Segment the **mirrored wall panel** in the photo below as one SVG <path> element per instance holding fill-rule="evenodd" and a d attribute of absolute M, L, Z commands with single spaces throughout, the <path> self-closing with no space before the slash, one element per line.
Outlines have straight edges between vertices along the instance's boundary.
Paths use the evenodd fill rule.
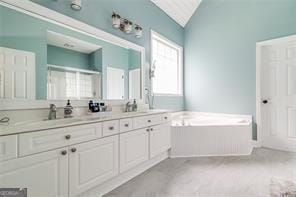
<path fill-rule="evenodd" d="M 112 100 L 131 99 L 141 99 L 142 91 L 142 77 L 141 53 L 137 51 L 110 43 L 97 38 L 54 23 L 1 6 L 0 7 L 0 100 L 65 100 L 69 99 L 74 100 L 108 99 Z"/>

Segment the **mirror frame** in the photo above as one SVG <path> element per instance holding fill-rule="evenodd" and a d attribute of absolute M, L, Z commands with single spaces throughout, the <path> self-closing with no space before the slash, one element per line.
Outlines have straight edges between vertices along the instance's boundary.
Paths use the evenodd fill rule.
<path fill-rule="evenodd" d="M 141 52 L 141 99 L 137 101 L 140 103 L 145 103 L 145 69 L 145 48 L 141 46 L 131 42 L 95 27 L 87 24 L 80 21 L 57 12 L 42 6 L 33 2 L 29 0 L 0 0 L 0 5 L 28 15 L 57 25 L 77 32 L 98 39 L 108 42 L 115 45 L 123 47 L 127 49 L 132 49 Z M 17 100 L 5 100 L 0 102 L 0 110 L 36 109 L 44 108 L 48 108 L 49 104 L 54 103 L 58 107 L 65 107 L 65 100 L 23 100 L 25 101 Z M 102 101 L 110 105 L 120 105 L 129 101 L 129 99 L 117 100 L 110 100 L 102 99 Z M 88 101 L 84 100 L 73 100 L 72 105 L 76 107 L 84 107 L 88 106 Z"/>

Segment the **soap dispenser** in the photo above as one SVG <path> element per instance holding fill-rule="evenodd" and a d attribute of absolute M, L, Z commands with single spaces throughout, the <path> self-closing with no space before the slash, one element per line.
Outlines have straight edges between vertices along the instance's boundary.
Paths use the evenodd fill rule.
<path fill-rule="evenodd" d="M 73 106 L 72 108 L 71 104 L 69 99 L 67 102 L 67 104 L 64 108 L 64 118 L 71 118 L 72 116 L 73 110 Z"/>

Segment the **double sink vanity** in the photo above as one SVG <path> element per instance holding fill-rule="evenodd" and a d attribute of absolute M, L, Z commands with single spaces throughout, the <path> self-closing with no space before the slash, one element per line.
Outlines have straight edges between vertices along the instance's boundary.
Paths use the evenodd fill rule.
<path fill-rule="evenodd" d="M 93 117 L 89 117 L 73 118 L 26 123 L 9 126 L 2 126 L 0 134 L 0 186 L 3 188 L 12 186 L 17 187 L 28 188 L 28 196 L 32 197 L 77 196 L 94 188 L 98 188 L 96 195 L 103 194 L 114 187 L 124 182 L 133 176 L 133 168 L 139 167 L 143 166 L 143 170 L 149 168 L 144 166 L 158 157 L 165 158 L 170 147 L 170 114 L 165 111 L 146 111 L 144 112 L 132 112 L 113 115 L 108 115 Z M 134 173 L 140 173 L 140 171 Z"/>
<path fill-rule="evenodd" d="M 145 57 L 145 48 L 136 44 L 115 36 L 82 22 L 55 12 L 30 1 L 22 1 L 0 0 L 0 19 L 1 24 L 0 33 L 0 188 L 27 188 L 28 197 L 46 197 L 101 196 L 167 158 L 170 147 L 170 113 L 166 111 L 140 110 L 141 106 L 146 109 L 145 101 L 152 101 L 150 91 L 148 67 L 150 62 Z M 55 119 L 57 111 L 65 106 L 67 99 L 72 101 L 75 113 L 73 118 Z M 103 112 L 88 114 L 89 103 L 95 102 L 97 106 L 109 106 L 113 112 Z M 68 101 L 65 115 L 70 116 L 73 108 Z M 129 107 L 140 112 L 122 112 L 124 107 Z M 51 104 L 49 117 L 48 115 L 48 105 Z"/>

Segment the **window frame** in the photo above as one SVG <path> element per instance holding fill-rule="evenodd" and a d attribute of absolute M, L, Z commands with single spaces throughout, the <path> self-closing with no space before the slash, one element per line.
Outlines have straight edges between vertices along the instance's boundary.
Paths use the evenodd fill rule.
<path fill-rule="evenodd" d="M 170 40 L 164 36 L 151 29 L 150 36 L 150 40 L 151 52 L 150 57 L 151 55 L 151 67 L 153 63 L 153 38 L 156 37 L 162 42 L 167 45 L 170 46 L 178 51 L 178 64 L 179 70 L 178 75 L 179 73 L 179 78 L 178 83 L 180 87 L 179 88 L 179 93 L 174 94 L 174 93 L 169 94 L 167 93 L 154 93 L 153 86 L 153 78 L 149 80 L 151 80 L 151 89 L 154 95 L 156 96 L 160 96 L 179 97 L 183 97 L 184 95 L 183 89 L 184 84 L 183 77 L 183 47 L 179 45 L 173 41 Z"/>

